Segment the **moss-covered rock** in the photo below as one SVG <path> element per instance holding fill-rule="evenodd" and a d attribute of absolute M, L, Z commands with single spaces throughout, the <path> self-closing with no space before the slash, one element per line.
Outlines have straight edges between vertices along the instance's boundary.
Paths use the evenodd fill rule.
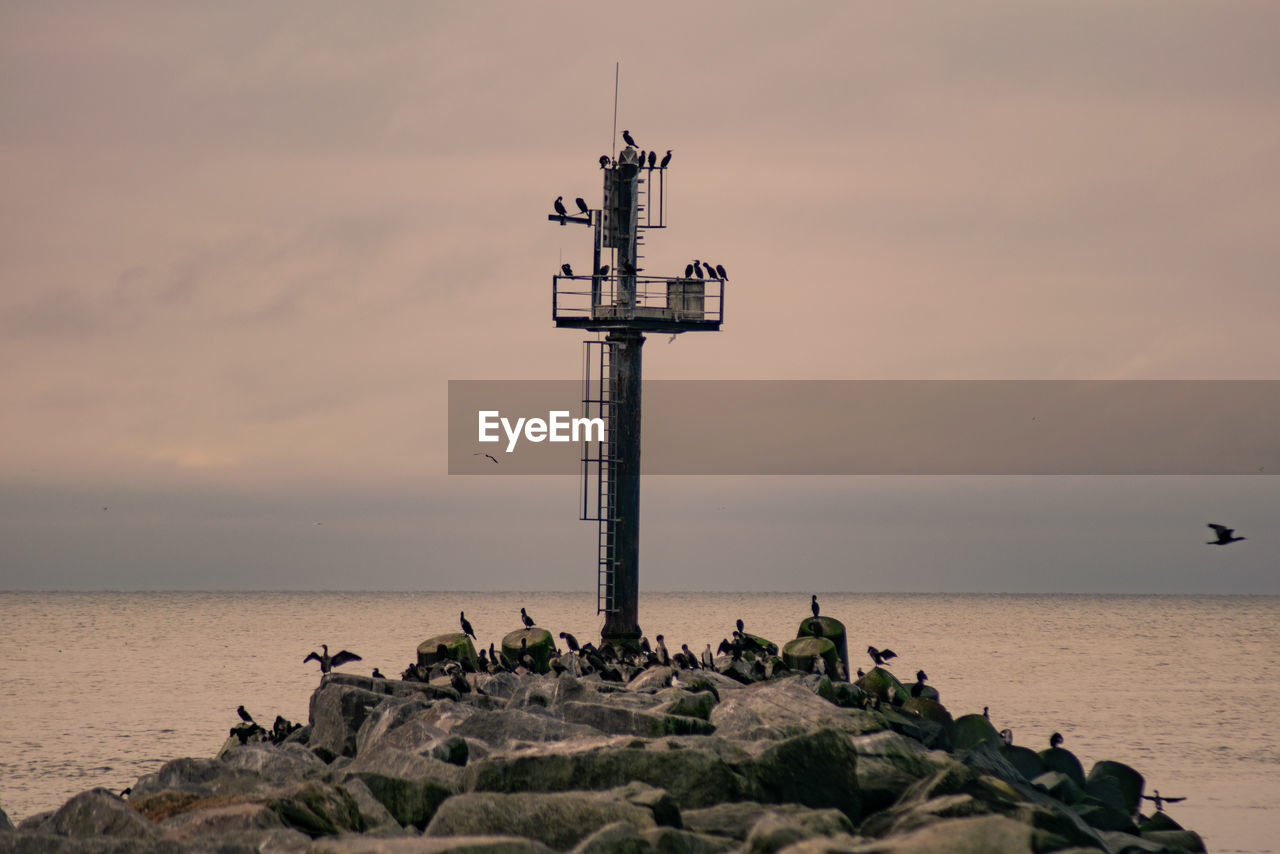
<path fill-rule="evenodd" d="M 802 620 L 797 631 L 797 638 L 819 636 L 831 640 L 835 647 L 838 656 L 843 665 L 843 673 L 847 677 L 852 671 L 849 665 L 846 631 L 845 626 L 839 621 L 833 618 L 825 616 L 812 617 Z"/>
<path fill-rule="evenodd" d="M 892 673 L 883 667 L 875 667 L 854 683 L 868 695 L 877 698 L 883 703 L 900 704 L 905 703 L 910 697 L 910 693 Z"/>
<path fill-rule="evenodd" d="M 838 678 L 839 671 L 839 655 L 836 647 L 830 639 L 806 636 L 789 641 L 782 650 L 782 659 L 791 670 L 803 673 L 813 671 L 815 659 L 822 659 L 826 674 L 834 678 Z"/>
<path fill-rule="evenodd" d="M 1026 747 L 1008 744 L 1002 744 L 999 748 L 1000 754 L 1028 781 L 1034 780 L 1047 771 L 1036 752 Z"/>
<path fill-rule="evenodd" d="M 1037 753 L 1040 759 L 1048 770 L 1055 771 L 1069 776 L 1075 784 L 1081 788 L 1085 788 L 1085 779 L 1082 766 L 1077 757 L 1069 750 L 1059 747 L 1051 747 Z"/>
<path fill-rule="evenodd" d="M 1003 739 L 985 716 L 977 714 L 968 714 L 955 719 L 950 727 L 950 736 L 951 744 L 954 750 L 965 750 L 972 749 L 984 743 L 997 747 L 1003 744 Z"/>
<path fill-rule="evenodd" d="M 514 664 L 520 664 L 522 654 L 527 654 L 532 658 L 535 673 L 548 673 L 550 659 L 555 655 L 555 646 L 551 633 L 544 629 L 535 626 L 511 632 L 504 637 L 501 645 L 503 654 Z"/>
<path fill-rule="evenodd" d="M 902 706 L 902 712 L 906 714 L 912 714 L 949 728 L 953 722 L 951 715 L 942 705 L 935 700 L 921 696 L 909 698 Z"/>
<path fill-rule="evenodd" d="M 1106 760 L 1095 762 L 1085 781 L 1086 791 L 1095 796 L 1113 803 L 1131 814 L 1137 814 L 1144 786 L 1144 778 L 1138 771 L 1123 763 Z M 1112 798 L 1112 791 L 1118 792 L 1120 799 L 1117 803 Z M 1106 785 L 1103 781 L 1112 781 L 1113 785 Z"/>
<path fill-rule="evenodd" d="M 417 648 L 418 664 L 429 667 L 437 663 L 440 659 L 437 651 L 439 646 L 443 645 L 448 650 L 450 658 L 455 661 L 464 662 L 474 670 L 478 669 L 478 657 L 469 636 L 459 632 L 438 635 L 424 640 Z"/>

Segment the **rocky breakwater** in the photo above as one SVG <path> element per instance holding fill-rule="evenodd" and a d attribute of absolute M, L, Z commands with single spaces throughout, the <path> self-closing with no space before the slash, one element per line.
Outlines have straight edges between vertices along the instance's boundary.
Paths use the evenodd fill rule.
<path fill-rule="evenodd" d="M 821 852 L 1176 852 L 1204 850 L 1198 837 L 1159 813 L 1149 819 L 1139 815 L 1143 781 L 1134 768 L 1100 761 L 1087 773 L 1058 754 L 1007 745 L 983 715 L 952 716 L 936 699 L 913 696 L 879 667 L 854 685 L 814 675 L 786 675 L 747 684 L 712 670 L 688 671 L 659 666 L 636 671 L 624 684 L 570 666 L 563 673 L 468 673 L 464 691 L 454 678 L 421 683 L 330 673 L 311 697 L 310 723 L 281 742 L 230 743 L 216 758 L 174 760 L 136 782 L 128 801 L 100 788 L 77 795 L 58 810 L 26 819 L 15 830 L 0 812 L 0 851 L 29 852 L 477 852 L 648 852 L 817 854 Z"/>

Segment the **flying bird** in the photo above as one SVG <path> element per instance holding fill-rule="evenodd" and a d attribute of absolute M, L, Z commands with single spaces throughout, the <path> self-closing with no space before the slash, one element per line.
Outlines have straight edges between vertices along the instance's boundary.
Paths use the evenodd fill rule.
<path fill-rule="evenodd" d="M 1214 530 L 1217 537 L 1217 541 L 1207 541 L 1206 544 L 1215 545 L 1226 545 L 1233 542 L 1242 541 L 1248 538 L 1233 536 L 1234 529 L 1219 524 L 1209 523 L 1207 526 Z"/>
<path fill-rule="evenodd" d="M 564 263 L 561 265 L 561 269 L 564 275 L 572 277 L 574 275 L 571 267 L 569 263 Z"/>
<path fill-rule="evenodd" d="M 523 623 L 528 628 L 535 626 L 535 620 L 527 614 L 526 610 L 523 606 L 520 612 Z"/>
<path fill-rule="evenodd" d="M 575 200 L 576 204 L 582 214 L 589 214 L 589 208 L 583 198 L 577 197 Z"/>
<path fill-rule="evenodd" d="M 346 650 L 342 650 L 331 656 L 328 652 L 327 644 L 322 644 L 323 652 L 318 654 L 314 651 L 310 652 L 308 656 L 304 658 L 304 663 L 313 660 L 319 661 L 322 673 L 329 673 L 333 668 L 348 662 L 361 660 L 361 656 L 355 654 Z"/>
<path fill-rule="evenodd" d="M 1158 790 L 1153 790 L 1153 796 L 1142 795 L 1141 797 L 1154 802 L 1157 812 L 1163 812 L 1163 805 L 1166 803 L 1171 803 L 1184 801 L 1186 797 L 1167 797 L 1161 796 Z"/>
<path fill-rule="evenodd" d="M 867 651 L 876 666 L 884 665 L 888 659 L 894 658 L 898 655 L 889 649 L 879 650 L 872 646 L 868 646 Z"/>
<path fill-rule="evenodd" d="M 672 151 L 668 150 L 665 155 L 661 161 L 660 166 L 661 169 L 665 169 L 669 164 L 671 160 L 672 156 Z"/>
<path fill-rule="evenodd" d="M 648 167 L 652 170 L 655 166 L 657 160 L 656 151 L 650 151 L 648 155 Z"/>
<path fill-rule="evenodd" d="M 562 216 L 567 216 L 568 212 L 563 203 L 563 196 L 558 196 L 554 203 L 554 208 L 557 214 Z"/>
<path fill-rule="evenodd" d="M 477 639 L 472 626 L 469 621 L 465 617 L 465 612 L 460 610 L 460 622 L 461 628 L 464 634 L 470 636 L 473 640 Z"/>
<path fill-rule="evenodd" d="M 718 263 L 715 268 L 719 279 L 723 280 L 727 280 L 727 274 L 724 267 Z"/>
<path fill-rule="evenodd" d="M 622 133 L 623 139 L 625 143 L 629 146 L 634 147 L 638 147 L 635 142 L 628 130 L 624 129 Z"/>

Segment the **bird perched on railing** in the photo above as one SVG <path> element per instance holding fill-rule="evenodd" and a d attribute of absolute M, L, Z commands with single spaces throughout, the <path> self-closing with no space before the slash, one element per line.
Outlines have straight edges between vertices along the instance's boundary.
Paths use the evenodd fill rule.
<path fill-rule="evenodd" d="M 556 213 L 560 216 L 560 224 L 565 226 L 565 217 L 567 217 L 568 213 L 563 203 L 563 196 L 558 196 L 553 204 Z"/>
<path fill-rule="evenodd" d="M 664 169 L 668 166 L 672 158 L 672 151 L 668 150 L 662 160 L 659 168 Z"/>
<path fill-rule="evenodd" d="M 724 267 L 717 263 L 716 268 L 717 275 L 720 280 L 727 280 L 727 274 Z"/>
<path fill-rule="evenodd" d="M 654 168 L 657 160 L 656 151 L 650 151 L 648 155 L 648 166 L 651 171 Z"/>
<path fill-rule="evenodd" d="M 304 659 L 304 663 L 313 660 L 319 661 L 322 673 L 328 673 L 335 667 L 351 661 L 357 661 L 362 660 L 360 656 L 346 650 L 341 651 L 331 656 L 328 652 L 327 644 L 322 644 L 323 652 L 318 654 L 314 650 Z"/>
<path fill-rule="evenodd" d="M 583 215 L 589 214 L 589 208 L 583 198 L 577 197 L 575 200 L 576 204 L 580 211 Z"/>
<path fill-rule="evenodd" d="M 572 277 L 574 275 L 571 267 L 569 263 L 563 263 L 561 266 L 562 273 L 566 276 Z"/>

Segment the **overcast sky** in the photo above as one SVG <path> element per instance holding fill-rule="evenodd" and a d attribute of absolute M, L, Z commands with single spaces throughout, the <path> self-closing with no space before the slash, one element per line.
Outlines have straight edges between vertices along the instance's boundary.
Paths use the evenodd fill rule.
<path fill-rule="evenodd" d="M 576 379 L 583 335 L 550 323 L 550 279 L 562 260 L 590 267 L 588 232 L 546 222 L 554 197 L 600 199 L 599 155 L 611 151 L 615 62 L 622 63 L 617 122 L 645 148 L 675 152 L 667 178 L 668 229 L 647 238 L 646 270 L 676 273 L 695 255 L 724 264 L 731 274 L 723 332 L 651 337 L 645 349 L 645 377 L 739 379 L 1280 379 L 1280 51 L 1280 7 L 1272 2 L 1176 4 L 1096 2 L 840 3 L 142 3 L 2 5 L 0 15 L 0 589 L 129 588 L 593 589 L 593 527 L 577 520 L 572 477 L 449 477 L 445 472 L 448 379 Z M 1280 592 L 1280 479 L 1257 478 L 653 477 L 643 483 L 642 586 L 652 589 Z M 1234 524 L 1247 542 L 1208 549 L 1208 521 Z"/>

